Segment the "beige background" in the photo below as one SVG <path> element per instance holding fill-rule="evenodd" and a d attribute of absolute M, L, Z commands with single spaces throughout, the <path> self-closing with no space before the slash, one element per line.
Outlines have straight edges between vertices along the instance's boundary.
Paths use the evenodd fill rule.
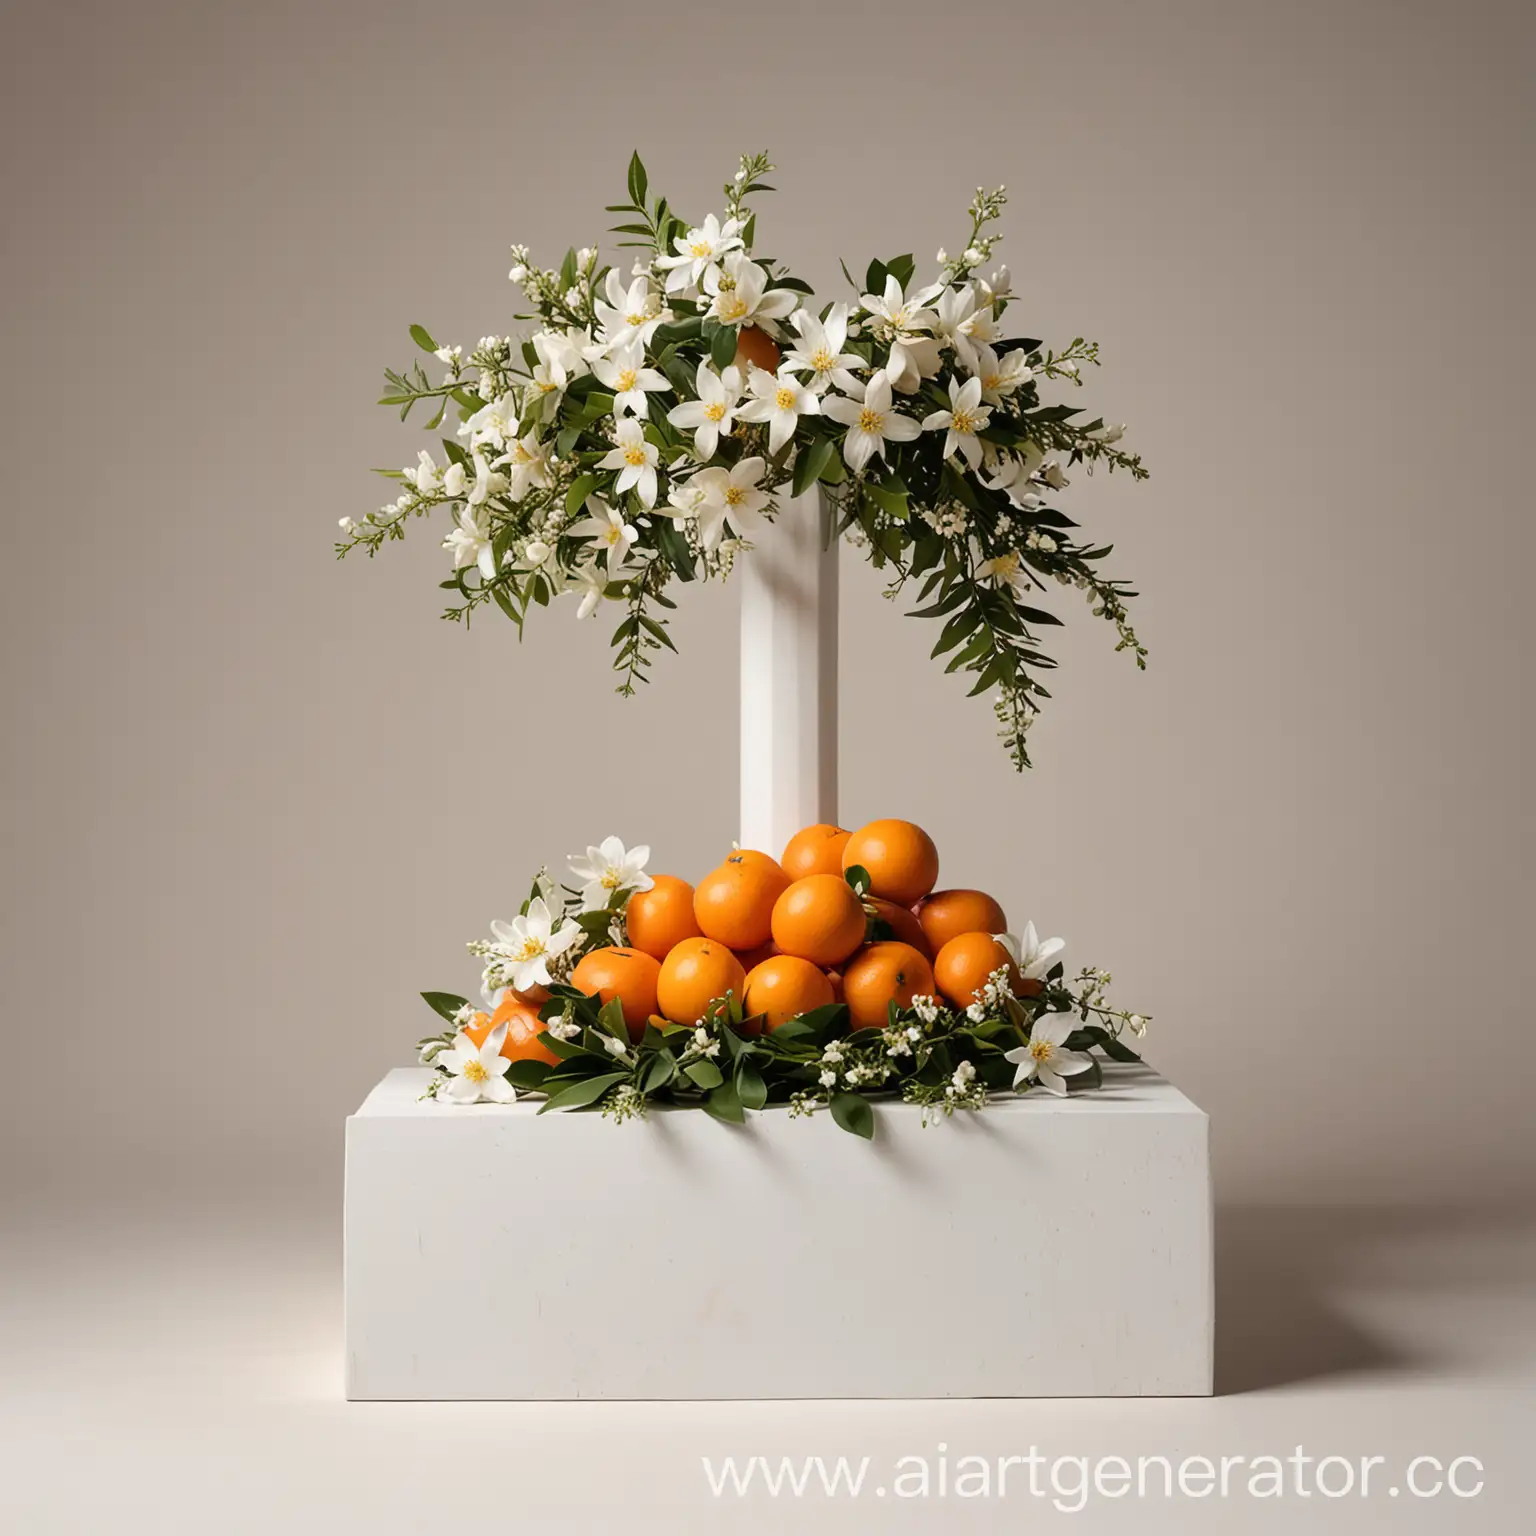
<path fill-rule="evenodd" d="M 532 625 L 523 646 L 498 619 L 465 634 L 437 619 L 445 557 L 425 528 L 372 563 L 331 560 L 335 520 L 383 499 L 367 466 L 405 463 L 421 439 L 375 405 L 382 365 L 410 360 L 409 321 L 465 343 L 511 325 L 506 245 L 524 239 L 545 257 L 600 235 L 632 146 L 683 210 L 706 211 L 742 148 L 770 147 L 781 169 L 760 213 L 765 244 L 830 294 L 847 260 L 956 243 L 972 186 L 1006 180 L 1018 320 L 1048 337 L 1097 336 L 1109 362 L 1083 399 L 1130 429 L 1155 472 L 1150 484 L 1080 479 L 1063 503 L 1117 546 L 1114 569 L 1137 580 L 1152 670 L 1140 677 L 1075 602 L 1034 773 L 1013 777 L 984 710 L 926 660 L 932 632 L 897 615 L 856 557 L 844 558 L 843 820 L 908 815 L 937 836 L 948 882 L 983 885 L 1115 975 L 1119 997 L 1156 1015 L 1150 1054 L 1213 1114 L 1220 1200 L 1257 1236 L 1269 1206 L 1399 1205 L 1389 1229 L 1447 1231 L 1529 1192 L 1531 840 L 1529 381 L 1533 26 L 1516 3 L 697 5 L 100 4 L 4 8 L 0 71 L 5 911 L 7 1093 L 3 1157 L 40 1296 L 107 1270 L 95 1231 L 187 1233 L 216 1206 L 298 1216 L 319 1394 L 334 1393 L 334 1235 L 342 1117 L 419 1032 L 421 987 L 472 988 L 463 942 L 512 909 L 529 868 L 612 831 L 654 844 L 660 867 L 699 873 L 735 835 L 735 601 L 729 589 L 693 593 L 645 698 L 609 694 L 603 632 L 563 616 Z M 1369 1228 L 1346 1213 L 1319 1235 L 1282 1225 L 1286 1258 Z M 1302 1356 L 1328 1336 L 1306 1310 L 1291 1316 Z M 1275 1241 L 1247 1256 L 1244 1287 L 1281 1261 Z M 303 1331 L 278 1304 L 270 1320 L 279 1356 Z"/>

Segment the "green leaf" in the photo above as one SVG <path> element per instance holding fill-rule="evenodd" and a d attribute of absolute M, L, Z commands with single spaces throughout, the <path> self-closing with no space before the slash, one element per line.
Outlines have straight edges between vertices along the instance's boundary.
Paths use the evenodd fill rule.
<path fill-rule="evenodd" d="M 914 260 L 912 254 L 903 254 L 892 259 L 886 265 L 887 269 L 891 275 L 895 276 L 904 289 L 910 284 L 915 268 Z"/>
<path fill-rule="evenodd" d="M 599 478 L 591 474 L 583 474 L 573 481 L 566 495 L 565 508 L 568 516 L 574 516 L 584 505 L 586 501 L 599 484 Z"/>
<path fill-rule="evenodd" d="M 424 992 L 420 995 L 432 1010 L 451 1023 L 459 1009 L 467 1006 L 467 999 L 458 995 L 432 991 L 434 992 Z"/>
<path fill-rule="evenodd" d="M 722 370 L 732 363 L 736 354 L 739 339 L 735 327 L 722 326 L 714 332 L 710 345 L 711 360 L 716 368 Z"/>
<path fill-rule="evenodd" d="M 632 153 L 628 169 L 627 186 L 631 200 L 637 208 L 644 209 L 648 188 L 648 178 L 646 170 L 637 151 Z"/>
<path fill-rule="evenodd" d="M 580 1108 L 596 1102 L 610 1087 L 626 1079 L 629 1074 L 622 1072 L 609 1072 L 590 1077 L 557 1092 L 540 1107 L 538 1113 L 542 1114 L 550 1111 Z"/>
<path fill-rule="evenodd" d="M 520 1060 L 512 1063 L 506 1075 L 513 1085 L 521 1089 L 532 1090 L 539 1089 L 553 1070 L 548 1062 L 533 1060 Z"/>
<path fill-rule="evenodd" d="M 745 1109 L 761 1110 L 767 1102 L 767 1086 L 762 1076 L 748 1056 L 744 1055 L 738 1060 L 735 1078 L 735 1088 L 738 1100 Z"/>
<path fill-rule="evenodd" d="M 864 487 L 864 494 L 877 505 L 892 516 L 905 521 L 909 514 L 908 496 L 877 485 L 866 483 Z"/>
<path fill-rule="evenodd" d="M 840 1091 L 832 1095 L 830 1106 L 832 1117 L 839 1127 L 852 1134 L 871 1140 L 874 1135 L 874 1117 L 872 1109 L 868 1102 L 858 1094 Z"/>
<path fill-rule="evenodd" d="M 422 326 L 414 323 L 410 328 L 410 334 L 413 340 L 424 352 L 434 353 L 440 348 L 428 331 Z"/>
<path fill-rule="evenodd" d="M 668 1050 L 662 1049 L 656 1052 L 646 1064 L 640 1078 L 639 1088 L 642 1094 L 651 1094 L 666 1086 L 676 1075 L 676 1060 Z"/>
<path fill-rule="evenodd" d="M 886 265 L 877 259 L 871 261 L 866 271 L 865 285 L 865 291 L 878 296 L 883 293 L 884 282 L 887 271 Z"/>
<path fill-rule="evenodd" d="M 711 1090 L 723 1083 L 724 1077 L 720 1070 L 712 1061 L 702 1059 L 683 1067 L 684 1074 L 698 1087 L 705 1090 Z"/>
<path fill-rule="evenodd" d="M 630 1043 L 628 1028 L 623 1012 L 621 1000 L 616 994 L 601 1006 L 598 1017 L 600 1026 L 608 1035 L 624 1044 L 627 1048 Z"/>
<path fill-rule="evenodd" d="M 864 866 L 856 864 L 847 868 L 844 872 L 844 877 L 847 883 L 861 896 L 867 894 L 870 889 L 872 882 L 869 871 Z"/>
<path fill-rule="evenodd" d="M 834 446 L 830 439 L 816 438 L 809 444 L 801 448 L 797 456 L 792 485 L 792 494 L 797 497 L 803 495 L 819 478 L 834 454 Z"/>
<path fill-rule="evenodd" d="M 745 1122 L 745 1112 L 734 1088 L 729 1084 L 723 1083 L 706 1095 L 703 1101 L 703 1108 L 716 1119 L 726 1123 L 740 1124 Z"/>

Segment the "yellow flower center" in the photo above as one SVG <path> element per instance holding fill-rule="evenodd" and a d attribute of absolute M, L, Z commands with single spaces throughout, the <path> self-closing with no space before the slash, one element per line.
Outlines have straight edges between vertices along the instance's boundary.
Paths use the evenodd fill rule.
<path fill-rule="evenodd" d="M 745 491 L 741 488 L 733 485 L 726 488 L 724 498 L 726 505 L 734 507 L 741 504 L 745 498 Z"/>
<path fill-rule="evenodd" d="M 626 316 L 627 324 L 632 327 L 638 327 L 644 325 L 649 317 L 643 312 L 631 312 Z"/>
<path fill-rule="evenodd" d="M 861 409 L 858 420 L 858 429 L 870 435 L 883 436 L 884 413 L 866 406 Z"/>
<path fill-rule="evenodd" d="M 722 292 L 720 308 L 721 317 L 727 321 L 736 321 L 746 316 L 748 312 L 748 306 L 745 300 L 733 293 L 727 296 Z"/>
<path fill-rule="evenodd" d="M 542 393 L 549 393 L 559 388 L 553 381 L 547 380 L 538 380 L 537 383 L 539 388 Z"/>
<path fill-rule="evenodd" d="M 642 466 L 646 461 L 646 455 L 644 447 L 637 444 L 624 449 L 624 457 L 627 464 L 634 467 Z"/>
<path fill-rule="evenodd" d="M 726 406 L 721 402 L 715 402 L 705 405 L 704 410 L 705 419 L 716 424 L 723 419 L 726 413 Z"/>
<path fill-rule="evenodd" d="M 1020 556 L 1015 552 L 1011 552 L 1007 555 L 998 557 L 993 563 L 994 574 L 997 579 L 1004 580 L 1010 580 L 1017 574 L 1020 564 Z"/>
<path fill-rule="evenodd" d="M 606 889 L 611 890 L 619 888 L 622 883 L 622 873 L 615 868 L 609 867 L 604 872 L 600 879 L 600 884 Z"/>
<path fill-rule="evenodd" d="M 525 962 L 533 959 L 545 953 L 545 941 L 532 936 L 525 938 L 516 956 L 517 960 Z"/>
<path fill-rule="evenodd" d="M 993 373 L 982 376 L 981 381 L 984 392 L 990 392 L 997 390 L 1002 382 L 1001 374 Z"/>
<path fill-rule="evenodd" d="M 908 309 L 905 305 L 890 314 L 890 324 L 898 330 L 905 328 L 908 320 Z"/>
<path fill-rule="evenodd" d="M 796 403 L 796 393 L 793 388 L 781 386 L 775 392 L 775 405 L 778 410 L 785 411 L 792 410 Z"/>
<path fill-rule="evenodd" d="M 476 1058 L 471 1060 L 466 1064 L 462 1075 L 469 1081 L 477 1084 L 487 1080 L 490 1075 L 489 1070 Z"/>
<path fill-rule="evenodd" d="M 626 368 L 620 372 L 617 382 L 617 388 L 622 392 L 632 391 L 635 386 L 636 376 L 636 370 L 632 368 Z"/>
<path fill-rule="evenodd" d="M 702 240 L 696 240 L 689 246 L 690 254 L 696 258 L 707 258 L 711 253 L 711 247 L 708 241 Z"/>
<path fill-rule="evenodd" d="M 837 366 L 837 359 L 825 346 L 817 349 L 810 359 L 814 371 L 820 374 L 828 373 Z"/>
<path fill-rule="evenodd" d="M 622 528 L 617 525 L 611 525 L 602 533 L 603 541 L 610 547 L 617 545 L 622 537 Z M 605 875 L 604 884 L 608 883 Z"/>
<path fill-rule="evenodd" d="M 952 414 L 951 430 L 956 433 L 966 435 L 974 435 L 977 429 L 976 418 L 972 411 L 962 408 L 955 410 Z"/>

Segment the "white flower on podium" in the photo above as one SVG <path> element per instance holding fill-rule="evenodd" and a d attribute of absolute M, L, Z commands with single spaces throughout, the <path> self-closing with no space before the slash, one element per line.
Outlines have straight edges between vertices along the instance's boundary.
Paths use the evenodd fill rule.
<path fill-rule="evenodd" d="M 1043 980 L 1056 963 L 1066 946 L 1066 941 L 1058 937 L 1040 940 L 1033 922 L 1027 922 L 1021 936 L 1002 934 L 994 936 L 1009 953 L 1022 978 L 1028 980 Z"/>
<path fill-rule="evenodd" d="M 1044 1089 L 1057 1096 L 1066 1096 L 1065 1078 L 1087 1070 L 1093 1065 L 1089 1055 L 1064 1049 L 1064 1042 L 1072 1031 L 1075 1015 L 1068 1013 L 1050 1013 L 1037 1018 L 1032 1027 L 1030 1040 L 1024 1045 L 1003 1053 L 1006 1059 L 1016 1065 L 1014 1089 L 1035 1077 Z"/>
<path fill-rule="evenodd" d="M 498 920 L 491 923 L 491 930 L 497 941 L 495 951 L 511 974 L 511 986 L 521 993 L 537 986 L 548 986 L 552 979 L 548 966 L 549 960 L 565 952 L 580 936 L 580 929 L 573 920 L 563 920 L 557 928 L 544 898 L 540 896 L 531 900 L 526 911 L 507 923 Z"/>
<path fill-rule="evenodd" d="M 754 456 L 740 461 L 730 469 L 714 466 L 699 471 L 688 484 L 700 496 L 696 506 L 701 546 L 712 551 L 720 542 L 726 519 L 739 537 L 749 533 L 761 525 L 763 511 L 769 500 L 768 494 L 757 487 L 767 467 L 762 457 Z"/>
<path fill-rule="evenodd" d="M 951 408 L 932 413 L 922 421 L 924 431 L 945 430 L 944 457 L 949 459 L 958 451 L 972 470 L 979 468 L 984 454 L 978 433 L 990 423 L 990 408 L 981 403 L 982 385 L 980 378 L 972 377 L 962 383 L 952 376 L 948 386 Z"/>
<path fill-rule="evenodd" d="M 733 364 L 717 375 L 706 358 L 699 363 L 695 378 L 697 399 L 684 401 L 668 412 L 667 421 L 680 429 L 694 429 L 695 456 L 703 462 L 713 458 L 718 449 L 720 436 L 730 436 L 741 394 L 741 374 Z"/>
<path fill-rule="evenodd" d="M 598 322 L 600 351 L 607 352 L 616 347 L 637 343 L 643 346 L 648 343 L 665 318 L 651 291 L 648 276 L 638 275 L 626 287 L 616 270 L 610 269 L 605 284 L 605 299 L 595 300 L 594 311 Z"/>
<path fill-rule="evenodd" d="M 911 441 L 922 431 L 917 421 L 894 410 L 890 379 L 883 369 L 873 375 L 867 387 L 855 384 L 844 396 L 827 396 L 822 403 L 823 414 L 849 427 L 843 441 L 843 457 L 850 468 L 859 472 L 876 453 L 884 460 L 884 446 L 887 441 Z"/>
<path fill-rule="evenodd" d="M 516 1090 L 506 1077 L 511 1062 L 500 1054 L 508 1030 L 505 1023 L 491 1030 L 484 1042 L 477 1047 L 468 1035 L 460 1030 L 450 1047 L 437 1056 L 436 1063 L 447 1070 L 452 1078 L 444 1091 L 453 1103 L 464 1105 L 478 1103 L 481 1099 L 504 1104 L 516 1100 Z"/>
<path fill-rule="evenodd" d="M 493 580 L 497 574 L 493 542 L 488 529 L 481 524 L 471 509 L 459 506 L 454 513 L 457 526 L 450 531 L 443 540 L 443 547 L 452 552 L 454 569 L 460 569 L 476 564 L 485 580 Z"/>
<path fill-rule="evenodd" d="M 566 535 L 593 539 L 604 553 L 610 580 L 624 563 L 630 549 L 639 536 L 636 528 L 625 521 L 623 515 L 597 495 L 588 497 L 585 508 L 589 516 L 565 529 Z M 624 485 L 621 476 L 620 489 Z"/>
<path fill-rule="evenodd" d="M 809 373 L 808 386 L 817 394 L 823 393 L 832 385 L 845 389 L 856 381 L 851 370 L 865 366 L 863 359 L 856 354 L 842 352 L 847 337 L 849 310 L 846 303 L 833 304 L 824 321 L 807 309 L 796 310 L 791 320 L 801 339 L 785 355 L 779 372 L 788 374 Z"/>
<path fill-rule="evenodd" d="M 889 342 L 890 352 L 885 369 L 892 387 L 903 394 L 915 391 L 922 378 L 931 377 L 939 371 L 941 360 L 939 342 L 924 334 L 936 321 L 936 314 L 926 306 L 943 291 L 943 284 L 931 285 L 907 297 L 901 284 L 892 274 L 887 274 L 883 296 L 865 293 L 860 301 L 875 323 L 876 328 Z"/>
<path fill-rule="evenodd" d="M 748 380 L 748 389 L 753 397 L 737 413 L 744 422 L 769 422 L 769 451 L 777 455 L 792 438 L 802 415 L 820 415 L 821 407 L 817 395 L 793 375 L 782 370 L 776 376 L 761 369 L 753 369 Z"/>
<path fill-rule="evenodd" d="M 978 296 L 969 286 L 958 288 L 945 288 L 934 307 L 933 335 L 942 345 L 950 347 L 969 366 L 975 355 L 976 349 L 970 333 L 977 314 Z"/>
<path fill-rule="evenodd" d="M 668 294 L 679 293 L 691 286 L 699 284 L 707 272 L 729 254 L 742 248 L 741 225 L 737 219 L 728 219 L 723 223 L 713 214 L 709 214 L 701 225 L 674 239 L 675 255 L 659 257 L 654 265 L 668 273 L 665 285 Z"/>
<path fill-rule="evenodd" d="M 974 357 L 966 364 L 981 382 L 981 398 L 991 406 L 1002 406 L 1006 398 L 1032 379 L 1033 372 L 1026 362 L 1022 349 L 1014 349 L 999 356 L 989 344 L 975 348 Z"/>
<path fill-rule="evenodd" d="M 615 394 L 615 415 L 621 416 L 629 414 L 642 418 L 648 417 L 647 393 L 671 390 L 672 385 L 659 370 L 643 366 L 643 348 L 636 342 L 630 342 L 616 348 L 606 357 L 593 362 L 593 373 Z"/>
<path fill-rule="evenodd" d="M 585 856 L 569 855 L 569 866 L 571 874 L 582 882 L 581 896 L 584 911 L 602 911 L 616 890 L 644 891 L 652 888 L 654 881 L 643 871 L 652 851 L 648 845 L 640 845 L 628 850 L 619 838 L 609 835 L 600 845 L 587 847 Z"/>
<path fill-rule="evenodd" d="M 552 480 L 547 446 L 539 441 L 535 432 L 530 431 L 520 439 L 514 439 L 509 445 L 506 455 L 499 463 L 506 466 L 509 481 L 508 494 L 514 503 L 520 502 L 531 487 L 546 488 L 551 486 Z"/>
<path fill-rule="evenodd" d="M 636 489 L 642 503 L 648 509 L 654 507 L 658 491 L 656 466 L 659 457 L 657 448 L 645 439 L 642 427 L 635 418 L 627 417 L 618 423 L 614 438 L 616 446 L 597 464 L 599 468 L 620 470 L 615 489 L 621 495 L 632 487 Z"/>
<path fill-rule="evenodd" d="M 750 323 L 769 329 L 764 323 L 787 317 L 798 305 L 798 297 L 791 289 L 767 289 L 768 273 L 764 268 L 737 252 L 727 257 L 723 265 L 715 267 L 705 274 L 704 289 L 712 298 L 709 314 L 724 325 L 741 326 Z"/>

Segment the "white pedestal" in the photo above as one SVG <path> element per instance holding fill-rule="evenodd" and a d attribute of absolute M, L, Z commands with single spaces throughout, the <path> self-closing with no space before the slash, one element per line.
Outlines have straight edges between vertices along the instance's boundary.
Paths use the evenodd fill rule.
<path fill-rule="evenodd" d="M 733 1129 L 695 1110 L 655 1111 L 647 1121 L 616 1126 L 590 1113 L 535 1116 L 538 1101 L 463 1109 L 417 1100 L 430 1075 L 424 1068 L 391 1071 L 346 1125 L 346 1391 L 351 1399 L 619 1399 L 1199 1395 L 1211 1392 L 1213 1321 L 1210 1191 L 1206 1115 L 1149 1068 L 1107 1066 L 1104 1089 L 1057 1101 L 1039 1091 L 923 1128 L 913 1108 L 880 1104 L 874 1144 L 843 1133 L 822 1112 L 807 1122 L 772 1109 Z"/>
<path fill-rule="evenodd" d="M 820 490 L 814 487 L 801 498 L 784 497 L 774 523 L 754 535 L 754 548 L 742 558 L 735 576 L 741 591 L 741 653 L 740 734 L 741 845 L 778 856 L 792 835 L 807 825 L 837 821 L 838 774 L 837 769 L 838 545 L 825 546 L 829 509 Z"/>

